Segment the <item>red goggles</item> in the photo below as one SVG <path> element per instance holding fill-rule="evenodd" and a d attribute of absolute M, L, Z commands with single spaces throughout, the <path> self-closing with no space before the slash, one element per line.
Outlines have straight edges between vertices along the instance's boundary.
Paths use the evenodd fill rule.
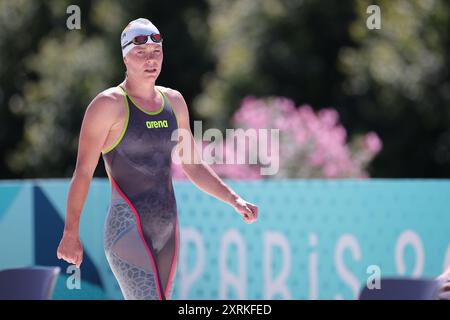
<path fill-rule="evenodd" d="M 153 43 L 162 43 L 163 40 L 160 34 L 159 34 L 153 33 L 155 34 L 147 35 L 139 35 L 135 37 L 129 42 L 123 45 L 122 48 L 123 49 L 132 43 L 136 45 L 140 45 L 145 44 L 149 42 L 149 40 L 150 38 Z"/>

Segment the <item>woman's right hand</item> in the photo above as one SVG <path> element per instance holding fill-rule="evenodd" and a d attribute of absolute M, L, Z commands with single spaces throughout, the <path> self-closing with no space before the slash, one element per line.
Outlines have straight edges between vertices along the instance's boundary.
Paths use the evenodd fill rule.
<path fill-rule="evenodd" d="M 68 263 L 75 264 L 78 269 L 82 263 L 83 257 L 83 248 L 80 240 L 78 235 L 68 233 L 64 233 L 57 250 L 57 258 L 62 259 L 68 262 Z"/>

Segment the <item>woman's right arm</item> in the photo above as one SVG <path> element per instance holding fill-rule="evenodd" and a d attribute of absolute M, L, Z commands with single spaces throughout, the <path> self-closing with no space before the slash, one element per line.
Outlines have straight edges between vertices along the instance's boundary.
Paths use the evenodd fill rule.
<path fill-rule="evenodd" d="M 80 133 L 76 166 L 71 180 L 67 198 L 65 227 L 62 238 L 57 250 L 57 255 L 58 259 L 62 259 L 79 267 L 83 258 L 83 251 L 79 235 L 79 226 L 80 218 L 84 204 L 88 194 L 90 183 L 99 159 L 100 154 L 111 127 L 115 120 L 117 113 L 114 104 L 117 104 L 118 99 L 110 95 L 103 94 L 99 94 L 90 104 L 86 110 L 83 120 Z"/>

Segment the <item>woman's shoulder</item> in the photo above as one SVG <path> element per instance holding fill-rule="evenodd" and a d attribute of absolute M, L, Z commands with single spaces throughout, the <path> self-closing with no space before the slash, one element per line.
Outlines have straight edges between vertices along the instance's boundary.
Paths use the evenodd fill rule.
<path fill-rule="evenodd" d="M 163 93 L 170 99 L 178 99 L 183 96 L 181 94 L 179 91 L 172 88 L 161 86 L 157 85 L 156 88 Z"/>
<path fill-rule="evenodd" d="M 94 108 L 98 108 L 103 109 L 103 108 L 110 109 L 115 106 L 119 106 L 123 104 L 124 104 L 124 97 L 125 95 L 123 91 L 118 87 L 112 87 L 104 90 L 97 94 L 92 101 L 90 105 L 94 107 Z"/>
<path fill-rule="evenodd" d="M 177 90 L 171 88 L 159 86 L 156 86 L 156 88 L 165 94 L 169 101 L 169 102 L 173 108 L 179 122 L 182 123 L 189 123 L 189 114 L 188 107 L 184 98 L 181 93 Z"/>
<path fill-rule="evenodd" d="M 102 115 L 106 118 L 110 118 L 115 119 L 123 113 L 123 106 L 125 105 L 124 98 L 124 94 L 122 90 L 118 87 L 112 87 L 106 89 L 102 91 L 96 95 L 88 106 L 87 110 L 91 113 Z"/>
<path fill-rule="evenodd" d="M 104 90 L 99 93 L 94 99 L 102 100 L 106 102 L 115 103 L 122 102 L 125 94 L 123 90 L 118 86 L 114 87 L 111 87 Z"/>
<path fill-rule="evenodd" d="M 156 86 L 156 88 L 162 92 L 168 99 L 171 105 L 175 108 L 177 112 L 184 112 L 187 107 L 183 95 L 177 90 L 171 88 L 160 86 Z"/>

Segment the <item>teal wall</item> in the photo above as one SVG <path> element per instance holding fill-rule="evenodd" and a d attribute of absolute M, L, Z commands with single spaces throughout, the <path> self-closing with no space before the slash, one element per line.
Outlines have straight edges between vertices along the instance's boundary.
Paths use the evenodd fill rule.
<path fill-rule="evenodd" d="M 174 299 L 354 299 L 370 275 L 367 271 L 369 266 L 376 266 L 383 276 L 433 277 L 439 274 L 450 261 L 450 181 L 444 180 L 288 180 L 284 181 L 246 182 L 225 181 L 243 198 L 258 205 L 260 214 L 258 222 L 247 226 L 234 209 L 198 189 L 190 182 L 174 181 L 180 220 L 181 240 L 180 260 L 174 295 Z M 81 289 L 68 289 L 66 283 L 73 278 L 67 264 L 56 258 L 56 249 L 62 233 L 69 180 L 0 181 L 0 269 L 33 265 L 58 265 L 63 268 L 54 293 L 54 299 L 121 299 L 120 290 L 109 268 L 103 250 L 103 226 L 109 203 L 109 182 L 104 179 L 93 179 L 81 220 L 80 233 L 84 248 L 84 259 L 81 269 Z"/>

